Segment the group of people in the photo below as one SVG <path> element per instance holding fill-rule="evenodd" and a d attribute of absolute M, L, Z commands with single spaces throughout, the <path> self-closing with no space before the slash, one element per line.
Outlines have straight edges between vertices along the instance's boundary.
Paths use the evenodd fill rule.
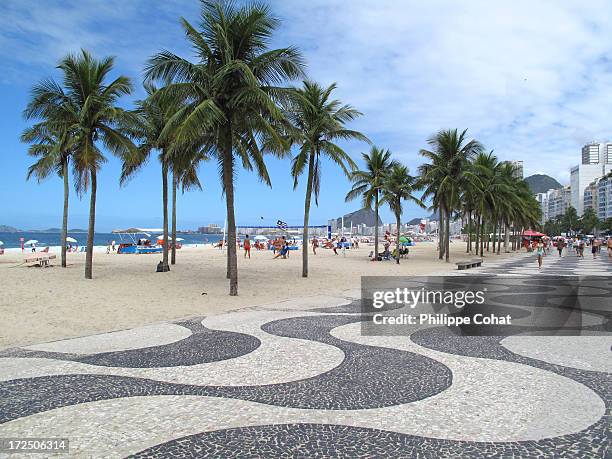
<path fill-rule="evenodd" d="M 528 251 L 535 251 L 539 268 L 541 271 L 544 256 L 550 253 L 555 245 L 559 255 L 562 258 L 564 249 L 567 249 L 567 253 L 575 251 L 577 258 L 584 258 L 584 253 L 585 247 L 590 247 L 593 259 L 598 257 L 603 247 L 606 246 L 608 257 L 612 259 L 612 237 L 609 237 L 605 240 L 598 238 L 585 238 L 578 236 L 573 238 L 571 237 L 564 238 L 559 236 L 554 242 L 550 237 L 545 237 L 532 241 L 531 244 L 526 239 L 525 246 Z"/>

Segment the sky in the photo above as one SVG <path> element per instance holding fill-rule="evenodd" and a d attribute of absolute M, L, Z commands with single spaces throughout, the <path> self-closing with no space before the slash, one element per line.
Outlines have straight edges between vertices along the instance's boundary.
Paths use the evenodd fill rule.
<path fill-rule="evenodd" d="M 306 60 L 308 77 L 325 85 L 337 82 L 336 97 L 362 111 L 363 116 L 349 126 L 363 132 L 379 147 L 388 149 L 415 174 L 422 161 L 418 150 L 427 147 L 427 139 L 441 128 L 468 129 L 468 135 L 481 141 L 502 160 L 524 160 L 525 174 L 547 173 L 567 185 L 570 167 L 579 162 L 581 146 L 588 141 L 612 139 L 612 33 L 609 26 L 612 1 L 458 1 L 270 0 L 271 11 L 282 20 L 273 42 L 273 47 L 298 46 Z M 123 73 L 134 81 L 135 92 L 121 102 L 127 107 L 142 96 L 142 70 L 147 58 L 164 48 L 187 58 L 193 58 L 178 21 L 181 16 L 197 24 L 199 5 L 198 0 L 65 0 L 61 1 L 3 0 L 0 5 L 0 223 L 26 229 L 60 227 L 62 204 L 62 181 L 54 176 L 41 183 L 25 180 L 27 168 L 32 162 L 18 136 L 28 124 L 22 116 L 30 88 L 44 77 L 61 78 L 55 66 L 64 55 L 85 48 L 98 57 L 116 55 L 115 77 Z M 124 187 L 119 186 L 120 163 L 109 154 L 98 180 L 97 230 L 106 231 L 123 226 L 161 226 L 161 175 L 159 165 L 152 161 Z M 273 224 L 279 219 L 295 225 L 303 221 L 304 179 L 294 191 L 289 160 L 268 159 L 268 167 L 272 181 L 271 190 L 250 173 L 240 170 L 236 184 L 236 212 L 238 225 Z M 178 200 L 178 228 L 191 229 L 210 223 L 223 224 L 225 211 L 216 164 L 208 162 L 199 171 L 204 190 L 185 193 Z M 311 210 L 311 224 L 320 224 L 360 207 L 359 201 L 344 203 L 350 184 L 333 164 L 324 161 L 319 206 Z M 86 227 L 89 197 L 79 198 L 72 192 L 69 227 Z M 342 146 L 358 163 L 369 145 L 352 141 Z M 412 205 L 406 205 L 403 221 L 428 214 Z M 380 213 L 385 222 L 395 221 L 387 208 Z"/>

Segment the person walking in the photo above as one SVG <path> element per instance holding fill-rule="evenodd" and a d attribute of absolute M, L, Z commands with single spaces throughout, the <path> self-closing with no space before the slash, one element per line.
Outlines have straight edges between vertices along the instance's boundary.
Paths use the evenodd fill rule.
<path fill-rule="evenodd" d="M 247 254 L 249 259 L 250 259 L 251 244 L 250 241 L 248 233 L 245 237 L 243 245 L 244 251 L 244 257 L 247 258 Z"/>
<path fill-rule="evenodd" d="M 316 250 L 319 246 L 319 242 L 316 236 L 315 236 L 312 241 L 312 246 L 313 254 L 316 255 Z"/>
<path fill-rule="evenodd" d="M 557 248 L 559 255 L 560 259 L 562 256 L 562 254 L 564 246 L 565 243 L 563 239 L 558 239 L 557 242 Z"/>
<path fill-rule="evenodd" d="M 538 269 L 541 270 L 542 268 L 543 259 L 544 255 L 545 247 L 544 243 L 541 240 L 537 243 L 536 248 L 536 254 L 538 265 Z"/>
<path fill-rule="evenodd" d="M 612 237 L 608 237 L 606 244 L 607 248 L 607 253 L 609 258 L 612 258 Z"/>

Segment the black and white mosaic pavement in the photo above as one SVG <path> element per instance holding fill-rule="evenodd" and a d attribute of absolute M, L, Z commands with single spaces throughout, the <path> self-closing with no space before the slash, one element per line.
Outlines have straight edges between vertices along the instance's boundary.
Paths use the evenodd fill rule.
<path fill-rule="evenodd" d="M 610 458 L 612 393 L 612 339 L 596 335 L 612 326 L 612 288 L 607 281 L 591 286 L 592 302 L 584 305 L 594 321 L 583 328 L 594 336 L 564 337 L 543 337 L 455 336 L 447 327 L 424 328 L 407 337 L 365 337 L 360 335 L 360 303 L 354 299 L 322 297 L 319 305 L 311 297 L 300 310 L 298 302 L 257 307 L 208 318 L 199 318 L 136 333 L 158 335 L 140 337 L 131 348 L 116 346 L 97 337 L 1 351 L 0 356 L 0 437 L 69 437 L 73 457 L 385 457 Z M 545 269 L 540 273 L 533 257 L 526 256 L 503 262 L 486 260 L 483 267 L 461 275 L 533 274 L 543 275 L 612 275 L 612 263 L 606 259 L 558 258 L 554 252 L 545 259 Z M 546 289 L 546 285 L 530 282 L 506 292 L 504 285 L 485 279 L 503 307 L 513 309 L 517 297 Z M 560 307 L 551 296 L 546 307 Z"/>

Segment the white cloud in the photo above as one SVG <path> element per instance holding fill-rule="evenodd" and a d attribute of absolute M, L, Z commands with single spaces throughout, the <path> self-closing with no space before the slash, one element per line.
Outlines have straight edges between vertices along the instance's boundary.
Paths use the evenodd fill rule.
<path fill-rule="evenodd" d="M 355 105 L 367 115 L 358 124 L 378 142 L 385 144 L 410 163 L 418 163 L 418 149 L 423 147 L 428 136 L 440 128 L 451 127 L 466 128 L 504 159 L 524 159 L 527 174 L 542 169 L 560 178 L 567 176 L 567 168 L 578 162 L 580 145 L 594 138 L 611 138 L 612 63 L 605 58 L 612 55 L 607 18 L 611 17 L 612 4 L 608 2 L 507 1 L 503 2 L 475 1 L 451 2 L 388 1 L 374 2 L 365 0 L 338 2 L 315 0 L 296 8 L 295 2 L 274 2 L 274 9 L 285 19 L 283 39 L 305 45 L 311 76 L 324 82 L 338 81 L 340 98 Z"/>

